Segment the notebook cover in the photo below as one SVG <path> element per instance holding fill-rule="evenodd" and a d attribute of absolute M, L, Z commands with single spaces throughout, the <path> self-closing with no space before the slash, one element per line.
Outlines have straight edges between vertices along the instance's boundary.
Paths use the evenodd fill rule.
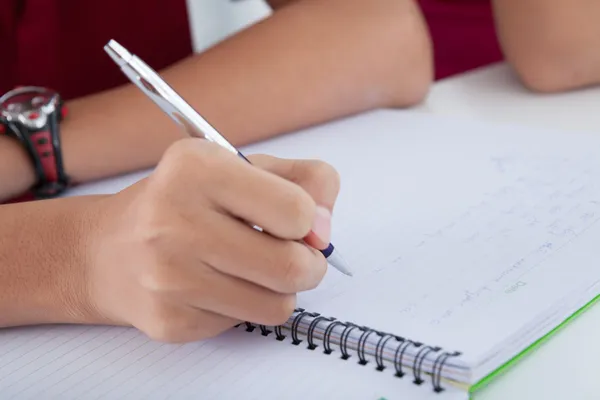
<path fill-rule="evenodd" d="M 475 392 L 479 391 L 519 362 L 523 358 L 531 353 L 547 341 L 561 329 L 568 325 L 572 321 L 600 301 L 600 295 L 598 295 L 566 319 L 560 324 L 519 353 L 475 384 L 469 388 L 469 395 L 472 399 Z"/>

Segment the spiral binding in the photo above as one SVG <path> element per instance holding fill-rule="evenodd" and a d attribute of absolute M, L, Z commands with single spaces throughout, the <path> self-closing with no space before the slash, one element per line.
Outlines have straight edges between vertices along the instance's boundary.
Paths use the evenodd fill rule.
<path fill-rule="evenodd" d="M 432 353 L 439 353 L 433 364 L 431 376 L 431 383 L 434 391 L 439 393 L 445 390 L 441 385 L 442 371 L 449 358 L 461 356 L 461 352 L 447 352 L 438 347 L 429 346 L 409 339 L 376 330 L 349 322 L 343 322 L 331 317 L 326 317 L 314 312 L 309 312 L 302 308 L 296 308 L 289 329 L 291 337 L 291 344 L 299 345 L 304 341 L 300 339 L 299 328 L 302 320 L 308 317 L 313 318 L 305 334 L 308 350 L 314 350 L 319 346 L 315 343 L 314 332 L 321 321 L 329 322 L 323 334 L 322 343 L 325 354 L 329 355 L 333 353 L 331 338 L 336 327 L 344 327 L 338 344 L 341 355 L 341 359 L 346 360 L 350 359 L 351 355 L 348 349 L 348 341 L 352 332 L 357 330 L 361 332 L 355 351 L 358 358 L 358 365 L 367 365 L 366 349 L 369 337 L 375 335 L 379 337 L 376 344 L 373 356 L 376 365 L 375 370 L 381 372 L 387 368 L 384 362 L 384 351 L 391 340 L 397 343 L 394 355 L 393 365 L 396 377 L 403 378 L 406 374 L 402 368 L 402 361 L 408 348 L 413 347 L 418 349 L 412 364 L 413 378 L 411 382 L 418 386 L 426 382 L 423 378 L 423 364 L 428 355 Z M 253 332 L 258 327 L 262 335 L 267 336 L 274 332 L 276 340 L 283 341 L 287 338 L 283 333 L 283 325 L 275 326 L 272 331 L 266 326 L 246 322 L 235 327 L 245 325 L 247 332 Z"/>

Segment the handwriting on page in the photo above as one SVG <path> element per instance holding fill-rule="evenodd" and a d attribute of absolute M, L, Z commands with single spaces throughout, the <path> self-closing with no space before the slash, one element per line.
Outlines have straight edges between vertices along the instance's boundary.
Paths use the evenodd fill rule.
<path fill-rule="evenodd" d="M 470 310 L 483 307 L 502 296 L 511 296 L 528 287 L 527 273 L 543 265 L 545 260 L 575 239 L 600 219 L 600 170 L 598 163 L 587 160 L 545 159 L 526 162 L 516 157 L 491 158 L 494 169 L 504 177 L 493 191 L 482 192 L 471 207 L 467 203 L 454 219 L 439 220 L 437 228 L 416 236 L 411 244 L 406 240 L 399 241 L 395 251 L 389 251 L 375 260 L 372 269 L 357 282 L 336 282 L 327 288 L 331 312 L 342 313 L 345 307 L 352 307 L 358 315 L 364 312 L 365 318 L 369 318 L 373 303 L 377 305 L 377 311 L 387 319 L 420 326 L 433 325 L 440 328 L 448 321 Z M 380 227 L 382 237 L 394 237 L 394 232 L 404 221 L 393 220 Z M 350 293 L 361 292 L 358 300 L 352 300 Z"/>
<path fill-rule="evenodd" d="M 600 175 L 591 168 L 571 163 L 566 159 L 559 163 L 538 166 L 534 172 L 544 172 L 544 178 L 519 176 L 513 186 L 501 188 L 498 192 L 490 194 L 478 207 L 466 213 L 458 224 L 441 234 L 458 240 L 457 246 L 468 245 L 479 257 L 476 271 L 470 270 L 464 272 L 472 275 L 479 284 L 462 290 L 462 296 L 432 320 L 432 324 L 440 324 L 459 309 L 477 301 L 479 305 L 486 300 L 490 301 L 495 294 L 509 295 L 526 286 L 528 282 L 522 277 L 529 271 L 539 266 L 549 257 L 597 222 L 600 216 L 600 192 L 597 182 Z M 492 268 L 500 258 L 505 264 L 506 268 Z M 435 249 L 436 244 L 430 241 L 430 250 Z M 562 171 L 575 171 L 573 176 Z"/>

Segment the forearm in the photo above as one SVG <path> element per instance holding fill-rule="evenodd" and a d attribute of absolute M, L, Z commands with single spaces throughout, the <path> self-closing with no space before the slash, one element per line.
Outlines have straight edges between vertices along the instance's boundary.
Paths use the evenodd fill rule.
<path fill-rule="evenodd" d="M 425 25 L 413 0 L 296 0 L 267 19 L 236 35 L 204 53 L 169 70 L 171 80 L 226 136 L 239 145 L 377 107 L 405 107 L 419 102 L 425 95 L 431 82 L 432 66 L 429 39 Z M 201 82 L 194 85 L 188 82 Z"/>
<path fill-rule="evenodd" d="M 298 0 L 269 18 L 232 37 L 203 53 L 189 58 L 161 72 L 165 79 L 210 122 L 236 145 L 242 145 L 325 121 L 377 107 L 409 106 L 421 100 L 428 88 L 432 72 L 429 43 L 424 24 L 411 0 L 376 0 L 365 3 L 361 0 Z M 168 145 L 183 135 L 175 129 L 175 124 L 136 88 L 128 86 L 72 102 L 71 121 L 64 123 L 65 163 L 69 173 L 79 182 L 154 165 Z"/>
<path fill-rule="evenodd" d="M 0 287 L 0 327 L 45 323 L 80 323 L 85 322 L 87 312 L 81 300 L 85 298 L 85 291 L 83 274 L 85 257 L 81 250 L 87 238 L 88 225 L 91 220 L 84 217 L 94 199 L 90 198 L 71 198 L 56 200 L 24 203 L 0 206 Z"/>
<path fill-rule="evenodd" d="M 405 107 L 417 103 L 426 95 L 432 76 L 432 60 L 429 39 L 424 22 L 412 0 L 296 0 L 269 18 L 226 40 L 205 52 L 191 57 L 161 72 L 172 86 L 235 145 L 243 145 L 276 135 L 378 107 Z M 83 182 L 154 166 L 170 143 L 184 136 L 164 113 L 132 84 L 69 102 L 70 113 L 61 127 L 65 170 L 75 182 Z M 8 191 L 5 180 L 0 180 L 0 201 Z M 28 168 L 27 162 L 22 160 L 21 168 Z M 0 171 L 5 167 L 0 157 Z M 17 179 L 8 174 L 6 180 Z M 20 182 L 20 189 L 29 187 Z"/>
<path fill-rule="evenodd" d="M 509 63 L 513 65 L 527 86 L 538 91 L 550 92 L 567 90 L 600 83 L 600 54 L 597 50 L 600 46 L 600 2 L 583 0 L 493 0 L 494 8 L 500 41 Z"/>

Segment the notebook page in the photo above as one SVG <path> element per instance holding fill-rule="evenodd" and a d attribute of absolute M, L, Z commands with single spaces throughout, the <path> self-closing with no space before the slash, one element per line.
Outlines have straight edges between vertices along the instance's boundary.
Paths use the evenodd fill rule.
<path fill-rule="evenodd" d="M 334 242 L 356 270 L 351 280 L 332 270 L 318 289 L 300 296 L 299 305 L 309 310 L 462 352 L 464 359 L 473 364 L 532 324 L 571 294 L 583 290 L 600 277 L 594 261 L 600 254 L 593 241 L 600 233 L 597 222 L 600 215 L 600 160 L 594 152 L 600 144 L 600 136 L 569 132 L 545 132 L 511 126 L 493 126 L 415 114 L 383 111 L 318 129 L 318 135 L 311 132 L 254 146 L 251 150 L 271 153 L 286 157 L 313 157 L 327 160 L 339 169 L 342 179 L 342 189 L 334 216 Z"/>
<path fill-rule="evenodd" d="M 412 385 L 410 381 L 394 378 L 393 374 L 381 372 L 317 352 L 307 351 L 305 346 L 297 346 L 236 328 L 215 339 L 182 345 L 152 342 L 135 330 L 119 327 L 52 326 L 21 329 L 0 330 L 0 391 L 2 399 L 164 399 L 201 398 L 206 400 L 243 398 L 248 400 L 268 398 L 303 399 L 309 398 L 380 399 L 467 400 L 467 393 L 450 388 L 441 395 L 433 392 L 429 387 Z"/>
<path fill-rule="evenodd" d="M 349 279 L 332 270 L 318 289 L 300 296 L 299 305 L 318 312 L 464 352 L 463 357 L 473 364 L 527 324 L 533 324 L 568 292 L 578 292 L 579 283 L 596 277 L 588 263 L 578 264 L 581 270 L 564 277 L 564 263 L 556 261 L 557 247 L 565 254 L 564 240 L 541 240 L 547 236 L 573 231 L 580 235 L 567 243 L 567 249 L 577 243 L 589 252 L 581 237 L 592 237 L 595 221 L 592 217 L 596 186 L 589 184 L 597 170 L 595 160 L 584 151 L 595 148 L 595 136 L 531 131 L 513 127 L 493 127 L 406 113 L 379 112 L 243 149 L 248 152 L 259 151 L 286 157 L 316 157 L 328 160 L 340 170 L 343 182 L 340 200 L 335 211 L 334 242 L 357 269 L 355 278 Z M 570 206 L 567 221 L 579 212 L 583 225 L 574 228 L 561 226 L 555 203 L 549 210 L 548 201 Z M 561 177 L 565 196 L 555 193 L 556 177 Z M 527 280 L 516 278 L 526 271 L 533 271 Z M 541 229 L 523 231 L 523 224 Z M 554 267 L 546 260 L 554 256 Z"/>
<path fill-rule="evenodd" d="M 213 340 L 179 346 L 151 342 L 135 330 L 111 327 L 82 327 L 61 326 L 0 330 L 0 391 L 5 397 L 14 399 L 43 398 L 182 398 L 197 397 L 200 393 L 203 398 L 262 398 L 266 396 L 292 398 L 316 398 L 399 399 L 408 398 L 423 399 L 434 398 L 463 399 L 468 398 L 464 392 L 447 387 L 443 395 L 433 394 L 429 385 L 415 386 L 410 383 L 410 378 L 399 380 L 388 370 L 384 373 L 374 371 L 372 363 L 367 367 L 357 365 L 355 360 L 343 362 L 338 356 L 328 357 L 321 352 L 310 352 L 303 346 L 297 346 L 237 330 L 233 331 Z M 71 190 L 69 195 L 112 193 L 145 176 L 146 171 L 114 180 L 102 181 Z"/>

